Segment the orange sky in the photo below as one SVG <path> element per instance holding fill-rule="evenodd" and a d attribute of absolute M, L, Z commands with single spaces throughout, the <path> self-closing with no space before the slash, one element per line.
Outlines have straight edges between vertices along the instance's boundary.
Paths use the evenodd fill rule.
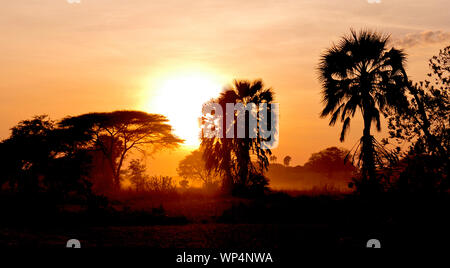
<path fill-rule="evenodd" d="M 217 88 L 202 93 L 203 88 L 193 89 L 188 86 L 186 90 L 197 90 L 193 99 L 181 102 L 185 97 L 180 89 L 164 86 L 171 81 L 183 82 L 184 77 L 192 75 L 216 85 L 231 82 L 233 78 L 263 79 L 266 85 L 275 88 L 277 101 L 280 105 L 280 144 L 274 152 L 280 159 L 286 155 L 292 156 L 294 165 L 303 164 L 312 153 L 329 146 L 338 145 L 350 148 L 362 134 L 359 118 L 354 119 L 346 143 L 339 144 L 340 126 L 328 127 L 328 120 L 318 118 L 321 107 L 320 87 L 315 69 L 321 52 L 353 27 L 374 29 L 392 34 L 393 44 L 404 48 L 408 54 L 408 71 L 412 79 L 421 79 L 427 71 L 427 59 L 450 42 L 450 21 L 448 17 L 448 0 L 425 0 L 421 1 L 383 0 L 378 4 L 371 4 L 366 0 L 294 0 L 286 1 L 252 0 L 248 1 L 226 0 L 161 0 L 83 0 L 78 4 L 70 4 L 65 0 L 16 0 L 2 1 L 0 12 L 0 137 L 5 139 L 9 134 L 9 129 L 19 121 L 38 114 L 48 114 L 54 119 L 88 112 L 124 109 L 143 109 L 150 112 L 169 112 L 170 108 L 156 105 L 151 99 L 166 100 L 172 97 L 177 107 L 216 94 Z M 176 152 L 155 155 L 149 162 L 150 173 L 174 175 L 177 162 L 187 150 L 182 149 Z M 171 120 L 176 121 L 177 113 L 173 113 Z M 178 122 L 184 122 L 180 116 Z"/>

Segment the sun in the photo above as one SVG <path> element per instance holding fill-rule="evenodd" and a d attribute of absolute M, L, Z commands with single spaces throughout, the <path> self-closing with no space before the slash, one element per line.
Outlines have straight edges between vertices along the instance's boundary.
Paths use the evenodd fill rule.
<path fill-rule="evenodd" d="M 181 73 L 177 72 L 176 74 L 169 74 L 156 83 L 155 88 L 150 95 L 149 100 L 145 108 L 149 112 L 162 114 L 166 116 L 174 129 L 174 133 L 179 137 L 185 140 L 183 145 L 192 148 L 198 147 L 200 143 L 200 131 L 199 118 L 201 117 L 202 105 L 209 100 L 218 96 L 224 85 L 218 77 L 207 73 L 197 72 L 189 72 Z"/>

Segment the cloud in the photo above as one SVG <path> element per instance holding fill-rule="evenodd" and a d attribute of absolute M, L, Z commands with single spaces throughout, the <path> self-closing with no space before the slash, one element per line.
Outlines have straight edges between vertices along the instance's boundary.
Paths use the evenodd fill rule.
<path fill-rule="evenodd" d="M 394 40 L 394 43 L 402 47 L 412 47 L 422 45 L 441 43 L 446 42 L 450 42 L 450 32 L 443 31 L 437 30 L 439 31 L 434 31 L 429 30 L 418 33 L 413 33 L 407 34 L 402 38 L 401 38 Z"/>

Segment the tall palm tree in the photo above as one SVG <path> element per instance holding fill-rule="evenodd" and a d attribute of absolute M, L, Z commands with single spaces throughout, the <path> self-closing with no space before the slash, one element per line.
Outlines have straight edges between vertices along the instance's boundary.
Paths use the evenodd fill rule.
<path fill-rule="evenodd" d="M 252 175 L 261 174 L 267 169 L 268 163 L 268 156 L 272 155 L 270 149 L 265 149 L 261 148 L 261 137 L 252 138 L 248 136 L 249 130 L 249 120 L 246 119 L 245 130 L 246 128 L 246 134 L 245 138 L 236 138 L 236 114 L 233 114 L 233 124 L 235 134 L 235 138 L 226 138 L 226 113 L 224 112 L 223 125 L 222 129 L 223 138 L 208 138 L 202 137 L 202 141 L 201 146 L 204 150 L 204 157 L 207 170 L 213 170 L 223 175 L 223 187 L 228 191 L 237 185 L 244 186 L 254 183 L 252 180 Z M 261 103 L 273 103 L 274 95 L 272 88 L 265 88 L 261 80 L 257 80 L 252 82 L 240 80 L 236 80 L 232 87 L 222 92 L 218 98 L 211 101 L 220 104 L 223 110 L 226 111 L 226 104 L 230 103 L 234 104 L 239 103 L 246 105 L 249 103 L 253 103 L 257 105 Z M 257 128 L 259 128 L 261 123 L 261 118 L 258 117 Z M 256 159 L 252 162 L 252 156 Z"/>
<path fill-rule="evenodd" d="M 364 123 L 363 135 L 360 141 L 360 148 L 359 160 L 362 160 L 362 175 L 364 181 L 368 180 L 375 182 L 376 176 L 375 172 L 377 157 L 375 148 L 378 144 L 371 133 L 372 122 L 376 124 L 376 130 L 381 131 L 380 114 L 390 108 L 401 112 L 401 107 L 405 104 L 403 68 L 405 57 L 403 52 L 394 48 L 386 49 L 389 37 L 378 33 L 365 30 L 358 32 L 351 30 L 351 34 L 341 38 L 339 43 L 335 44 L 322 55 L 319 66 L 319 78 L 322 84 L 322 91 L 324 107 L 321 113 L 321 117 L 332 116 L 328 125 L 332 126 L 340 119 L 343 123 L 340 139 L 343 142 L 349 129 L 351 118 L 353 118 L 357 110 L 361 111 Z"/>

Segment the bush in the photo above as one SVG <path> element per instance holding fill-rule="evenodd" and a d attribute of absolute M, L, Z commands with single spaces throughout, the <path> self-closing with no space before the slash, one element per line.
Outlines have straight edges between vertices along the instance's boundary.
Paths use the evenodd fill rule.
<path fill-rule="evenodd" d="M 152 176 L 147 179 L 144 190 L 151 191 L 170 192 L 175 191 L 176 187 L 173 178 L 168 176 Z"/>

